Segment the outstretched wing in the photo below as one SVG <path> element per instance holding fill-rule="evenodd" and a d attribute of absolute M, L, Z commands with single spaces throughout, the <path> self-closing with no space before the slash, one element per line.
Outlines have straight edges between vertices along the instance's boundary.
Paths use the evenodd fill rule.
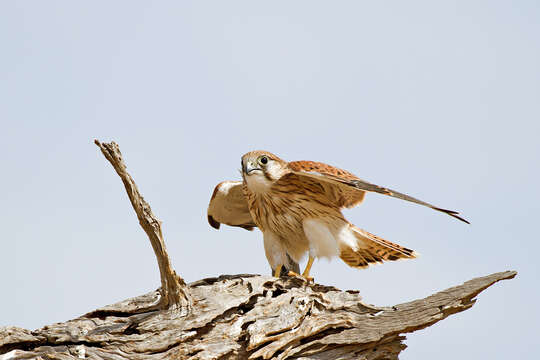
<path fill-rule="evenodd" d="M 313 179 L 317 179 L 322 183 L 335 185 L 338 188 L 337 193 L 342 195 L 344 199 L 340 201 L 340 206 L 345 207 L 351 207 L 356 205 L 362 201 L 366 191 L 379 193 L 397 198 L 422 205 L 447 214 L 464 222 L 469 224 L 469 222 L 458 215 L 459 213 L 455 211 L 440 208 L 428 203 L 402 193 L 364 181 L 349 172 L 323 163 L 308 161 L 295 161 L 288 164 L 289 169 L 296 175 L 309 177 Z M 356 193 L 359 195 L 351 195 Z"/>
<path fill-rule="evenodd" d="M 249 211 L 248 204 L 243 192 L 241 181 L 225 181 L 218 184 L 215 188 L 210 201 L 207 214 L 209 224 L 214 228 L 219 229 L 221 223 L 233 226 L 241 227 L 251 231 L 256 225 L 253 220 Z"/>

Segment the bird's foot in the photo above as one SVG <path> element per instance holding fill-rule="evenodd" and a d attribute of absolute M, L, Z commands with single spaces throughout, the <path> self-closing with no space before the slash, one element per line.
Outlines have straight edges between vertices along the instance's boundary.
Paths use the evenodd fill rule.
<path fill-rule="evenodd" d="M 287 275 L 289 276 L 302 278 L 303 279 L 308 283 L 314 282 L 314 278 L 308 275 L 301 275 L 293 271 L 289 271 Z"/>

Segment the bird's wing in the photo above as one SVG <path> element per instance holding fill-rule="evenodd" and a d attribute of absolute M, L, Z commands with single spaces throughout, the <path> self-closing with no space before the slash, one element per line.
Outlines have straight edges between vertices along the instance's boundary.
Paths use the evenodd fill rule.
<path fill-rule="evenodd" d="M 233 226 L 241 227 L 247 230 L 252 230 L 256 225 L 253 220 L 249 210 L 247 201 L 244 195 L 241 181 L 225 181 L 218 184 L 215 188 L 210 201 L 207 214 L 209 224 L 214 228 L 219 229 L 221 223 Z"/>
<path fill-rule="evenodd" d="M 422 205 L 447 214 L 464 222 L 469 224 L 469 222 L 458 215 L 458 212 L 437 207 L 433 205 L 410 196 L 387 188 L 372 184 L 357 177 L 349 172 L 323 163 L 308 161 L 297 161 L 288 163 L 288 167 L 294 174 L 315 179 L 324 184 L 332 184 L 339 190 L 335 192 L 341 195 L 341 200 L 337 201 L 340 207 L 351 207 L 359 204 L 362 200 L 366 191 L 379 193 Z"/>

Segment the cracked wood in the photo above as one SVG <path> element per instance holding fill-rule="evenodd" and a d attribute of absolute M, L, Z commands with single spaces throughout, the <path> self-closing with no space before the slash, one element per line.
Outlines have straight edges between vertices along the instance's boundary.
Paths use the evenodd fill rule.
<path fill-rule="evenodd" d="M 189 314 L 174 308 L 139 313 L 160 296 L 157 291 L 98 309 L 76 319 L 32 331 L 11 327 L 0 329 L 0 360 L 42 358 L 68 359 L 88 357 L 98 359 L 291 359 L 297 358 L 308 359 L 397 359 L 398 354 L 406 347 L 403 334 L 425 328 L 455 313 L 469 309 L 475 302 L 475 297 L 482 291 L 496 282 L 514 277 L 517 272 L 508 271 L 474 279 L 425 298 L 389 307 L 376 307 L 364 304 L 357 291 L 341 291 L 335 288 L 316 284 L 308 284 L 299 278 L 276 278 L 251 275 L 222 276 L 198 281 L 188 285 L 194 304 Z"/>

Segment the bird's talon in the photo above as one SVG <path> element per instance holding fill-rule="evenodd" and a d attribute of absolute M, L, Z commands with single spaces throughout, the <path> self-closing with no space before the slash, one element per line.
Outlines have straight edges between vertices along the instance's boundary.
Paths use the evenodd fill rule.
<path fill-rule="evenodd" d="M 296 277 L 300 278 L 304 280 L 308 283 L 310 283 L 314 282 L 314 278 L 308 275 L 304 275 L 304 274 L 301 275 L 293 271 L 289 271 L 287 275 L 292 277 Z"/>

